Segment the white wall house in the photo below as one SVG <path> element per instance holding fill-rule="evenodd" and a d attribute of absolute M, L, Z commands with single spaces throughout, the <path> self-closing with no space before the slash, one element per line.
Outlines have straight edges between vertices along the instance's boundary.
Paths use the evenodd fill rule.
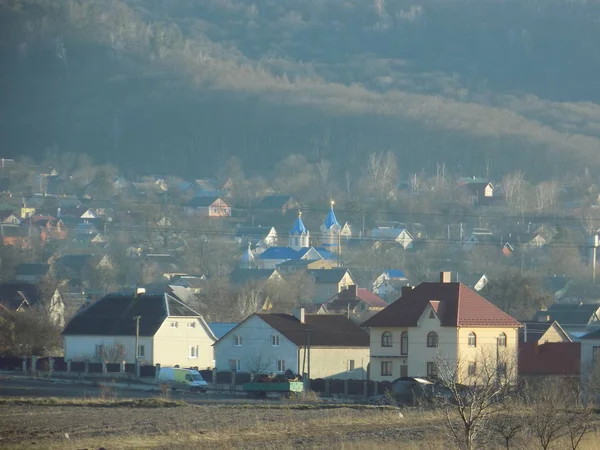
<path fill-rule="evenodd" d="M 109 294 L 74 317 L 64 330 L 65 359 L 74 361 L 91 360 L 107 360 L 114 363 L 123 360 L 129 363 L 135 362 L 136 317 L 139 317 L 139 335 L 138 358 L 143 364 L 168 366 L 177 365 L 187 367 L 214 368 L 214 353 L 212 344 L 217 340 L 203 318 L 172 294 L 161 294 Z"/>
<path fill-rule="evenodd" d="M 369 336 L 359 327 L 342 315 L 309 315 L 300 310 L 295 315 L 283 314 L 253 314 L 230 331 L 215 343 L 215 361 L 217 370 L 256 373 L 282 373 L 289 369 L 295 373 L 308 373 L 310 360 L 310 378 L 366 379 L 369 356 Z"/>

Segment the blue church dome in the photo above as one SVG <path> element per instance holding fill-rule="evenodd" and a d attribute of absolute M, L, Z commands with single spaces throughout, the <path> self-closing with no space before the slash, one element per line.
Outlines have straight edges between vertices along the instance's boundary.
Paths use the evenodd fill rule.
<path fill-rule="evenodd" d="M 300 211 L 298 218 L 296 219 L 290 232 L 291 235 L 300 235 L 304 234 L 308 231 L 307 230 L 301 218 L 301 213 Z"/>

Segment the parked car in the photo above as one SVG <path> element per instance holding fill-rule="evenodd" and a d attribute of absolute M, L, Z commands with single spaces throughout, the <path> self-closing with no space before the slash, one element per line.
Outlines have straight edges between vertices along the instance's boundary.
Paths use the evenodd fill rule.
<path fill-rule="evenodd" d="M 207 382 L 202 377 L 200 373 L 196 370 L 170 367 L 163 368 L 160 368 L 159 377 L 159 383 L 162 387 L 166 385 L 174 390 L 178 389 L 194 391 L 206 392 L 208 387 Z"/>

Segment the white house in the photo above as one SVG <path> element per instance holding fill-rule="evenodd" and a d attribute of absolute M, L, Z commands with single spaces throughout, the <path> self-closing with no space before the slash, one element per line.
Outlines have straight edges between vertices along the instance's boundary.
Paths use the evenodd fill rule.
<path fill-rule="evenodd" d="M 200 314 L 194 311 L 174 295 L 167 293 L 113 293 L 106 296 L 75 316 L 68 324 L 63 332 L 65 349 L 65 359 L 74 361 L 89 360 L 106 360 L 110 362 L 118 362 L 124 360 L 129 363 L 135 362 L 136 356 L 135 342 L 137 332 L 138 338 L 137 356 L 141 363 L 151 365 L 160 364 L 164 366 L 179 365 L 186 367 L 212 368 L 214 364 L 213 349 L 212 344 L 217 340 Z"/>
<path fill-rule="evenodd" d="M 215 343 L 215 361 L 217 370 L 256 373 L 282 373 L 289 369 L 295 373 L 309 373 L 310 378 L 366 379 L 369 356 L 369 338 L 367 333 L 343 315 L 327 315 L 305 314 L 303 309 L 299 309 L 294 315 L 284 314 L 253 314 L 232 329 Z"/>
<path fill-rule="evenodd" d="M 378 227 L 371 230 L 371 236 L 372 240 L 379 242 L 387 242 L 400 244 L 404 249 L 408 249 L 413 248 L 414 240 L 413 236 L 410 234 L 406 228 L 388 227 Z"/>

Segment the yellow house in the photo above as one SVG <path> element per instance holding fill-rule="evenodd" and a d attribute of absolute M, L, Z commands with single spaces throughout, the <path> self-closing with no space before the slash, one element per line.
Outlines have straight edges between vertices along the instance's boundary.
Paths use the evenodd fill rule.
<path fill-rule="evenodd" d="M 451 282 L 450 272 L 441 272 L 440 282 L 425 282 L 414 288 L 404 287 L 402 297 L 361 325 L 370 329 L 370 379 L 376 381 L 392 381 L 402 376 L 437 377 L 439 361 L 447 361 L 451 364 L 459 364 L 460 381 L 464 382 L 476 375 L 483 358 L 493 359 L 499 371 L 506 371 L 509 363 L 511 372 L 515 368 L 517 359 L 519 322 L 461 283 Z"/>
<path fill-rule="evenodd" d="M 212 346 L 216 338 L 200 314 L 194 311 L 172 293 L 143 293 L 116 293 L 110 294 L 99 300 L 75 316 L 68 324 L 63 332 L 65 351 L 65 359 L 75 361 L 89 360 L 133 363 L 137 360 L 146 365 L 172 366 L 210 368 L 214 367 L 214 354 Z"/>

